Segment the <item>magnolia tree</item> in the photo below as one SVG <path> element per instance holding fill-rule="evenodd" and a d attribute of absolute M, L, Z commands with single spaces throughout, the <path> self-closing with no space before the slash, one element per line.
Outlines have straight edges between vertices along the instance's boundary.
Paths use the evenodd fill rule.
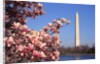
<path fill-rule="evenodd" d="M 59 46 L 60 48 L 59 30 L 62 26 L 62 24 L 69 24 L 69 22 L 64 18 L 59 19 L 55 19 L 50 23 L 48 23 L 48 25 L 43 27 L 40 31 L 37 31 L 29 29 L 27 25 L 26 26 L 27 19 L 25 18 L 30 17 L 34 19 L 38 16 L 40 16 L 46 13 L 44 12 L 43 8 L 43 4 L 36 2 L 32 2 L 16 1 L 5 1 L 5 15 L 4 17 L 5 21 L 4 19 L 5 27 L 5 35 L 4 39 L 5 49 L 5 62 L 8 63 L 25 62 L 32 62 L 49 61 L 54 61 L 59 60 L 59 56 L 60 54 L 58 50 Z"/>

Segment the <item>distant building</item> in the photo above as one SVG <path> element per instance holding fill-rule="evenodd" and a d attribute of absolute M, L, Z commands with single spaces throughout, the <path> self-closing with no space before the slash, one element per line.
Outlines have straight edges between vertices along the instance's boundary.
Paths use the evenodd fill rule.
<path fill-rule="evenodd" d="M 76 16 L 75 23 L 75 47 L 79 47 L 80 45 L 80 36 L 79 23 L 79 16 L 78 12 L 76 12 Z"/>

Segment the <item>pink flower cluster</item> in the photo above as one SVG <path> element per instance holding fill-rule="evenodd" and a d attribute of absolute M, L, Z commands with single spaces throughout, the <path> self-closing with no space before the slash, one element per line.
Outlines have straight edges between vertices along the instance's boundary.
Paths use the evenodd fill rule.
<path fill-rule="evenodd" d="M 31 61 L 51 61 L 55 60 L 54 61 L 59 59 L 59 57 L 60 53 L 59 53 L 58 49 L 60 45 L 59 33 L 59 29 L 62 27 L 62 23 L 66 23 L 69 24 L 69 22 L 64 18 L 60 19 L 62 20 L 53 20 L 53 23 L 47 23 L 49 24 L 39 31 L 31 30 L 29 30 L 27 25 L 24 24 L 23 26 L 22 24 L 18 22 L 14 22 L 12 25 L 12 30 L 13 30 L 17 31 L 13 33 L 12 34 L 10 37 L 6 37 L 4 38 L 5 42 L 6 49 L 7 48 L 8 48 L 7 50 L 11 52 L 8 55 L 12 53 L 13 53 L 12 55 L 18 56 L 17 61 L 19 61 L 18 57 L 19 58 L 21 59 L 19 60 L 23 60 L 25 58 Z"/>
<path fill-rule="evenodd" d="M 59 60 L 60 51 L 59 53 L 58 48 L 60 47 L 59 30 L 62 26 L 65 22 L 65 24 L 69 24 L 70 22 L 64 18 L 52 20 L 54 21 L 52 23 L 48 23 L 48 25 L 43 27 L 40 31 L 33 30 L 29 29 L 27 25 L 26 24 L 27 20 L 25 19 L 22 20 L 22 19 L 24 15 L 22 17 L 21 14 L 16 14 L 18 19 L 16 21 L 12 19 L 8 22 L 6 22 L 7 21 L 9 20 L 6 20 L 10 18 L 9 14 L 10 13 L 9 9 L 8 10 L 9 13 L 7 13 L 6 14 L 5 19 L 6 17 L 5 21 L 6 26 L 5 29 L 5 39 L 4 37 L 5 45 L 5 61 L 8 63 L 25 62 L 32 62 L 49 61 L 55 61 Z M 23 12 L 26 16 L 30 16 L 34 17 L 38 15 L 44 14 L 44 11 L 42 9 L 43 5 L 39 3 L 33 2 L 34 6 L 33 15 L 31 15 L 29 11 L 24 8 L 23 8 Z M 12 2 L 16 4 L 15 9 L 16 9 L 19 3 L 20 6 L 24 7 L 24 3 L 25 4 L 26 4 L 25 6 L 31 7 L 32 7 L 32 3 L 22 2 Z M 9 4 L 9 2 L 5 2 L 8 4 Z M 13 12 L 16 13 L 18 12 Z M 12 20 L 14 21 L 11 21 Z"/>

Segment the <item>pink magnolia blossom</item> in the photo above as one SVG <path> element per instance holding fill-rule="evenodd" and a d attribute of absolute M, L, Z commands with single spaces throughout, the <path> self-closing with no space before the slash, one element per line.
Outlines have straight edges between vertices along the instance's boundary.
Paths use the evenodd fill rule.
<path fill-rule="evenodd" d="M 15 29 L 18 29 L 20 27 L 20 23 L 18 22 L 14 22 L 13 25 Z"/>
<path fill-rule="evenodd" d="M 60 55 L 59 50 L 58 52 L 57 50 L 52 53 L 57 57 Z"/>
<path fill-rule="evenodd" d="M 34 45 L 30 43 L 28 45 L 28 50 L 33 50 L 34 49 Z"/>
<path fill-rule="evenodd" d="M 10 47 L 11 47 L 12 44 L 15 44 L 13 37 L 9 37 L 8 40 L 6 38 L 7 42 L 7 46 Z"/>
<path fill-rule="evenodd" d="M 18 51 L 21 51 L 25 48 L 21 45 L 20 45 L 16 47 Z"/>
<path fill-rule="evenodd" d="M 38 57 L 39 56 L 39 52 L 36 50 L 34 50 L 32 54 L 33 54 L 34 57 Z"/>
<path fill-rule="evenodd" d="M 42 51 L 40 51 L 40 56 L 41 58 L 45 58 L 46 56 L 44 52 Z"/>
<path fill-rule="evenodd" d="M 23 30 L 28 30 L 28 26 L 26 25 L 22 25 Z"/>

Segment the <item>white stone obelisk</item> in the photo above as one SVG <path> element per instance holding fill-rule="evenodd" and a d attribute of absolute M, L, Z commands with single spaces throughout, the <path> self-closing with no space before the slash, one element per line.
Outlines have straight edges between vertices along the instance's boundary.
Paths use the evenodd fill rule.
<path fill-rule="evenodd" d="M 75 30 L 75 46 L 78 47 L 80 46 L 80 36 L 79 23 L 79 15 L 77 11 L 76 13 L 76 17 Z"/>

